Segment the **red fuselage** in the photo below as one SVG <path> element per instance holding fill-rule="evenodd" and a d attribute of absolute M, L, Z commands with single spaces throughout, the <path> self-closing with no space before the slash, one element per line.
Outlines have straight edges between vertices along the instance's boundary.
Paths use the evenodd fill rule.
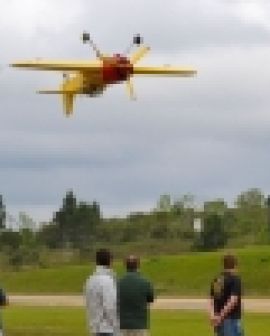
<path fill-rule="evenodd" d="M 128 58 L 119 54 L 116 54 L 111 57 L 107 57 L 103 59 L 102 76 L 103 82 L 106 86 L 106 84 L 111 84 L 127 80 L 132 74 L 133 72 L 133 67 Z"/>

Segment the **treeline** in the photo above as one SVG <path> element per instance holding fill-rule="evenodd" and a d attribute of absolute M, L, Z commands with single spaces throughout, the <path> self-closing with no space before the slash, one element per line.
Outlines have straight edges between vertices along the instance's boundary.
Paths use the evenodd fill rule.
<path fill-rule="evenodd" d="M 53 214 L 51 222 L 44 223 L 38 229 L 33 223 L 30 217 L 25 214 L 21 217 L 22 226 L 17 230 L 6 227 L 6 211 L 2 196 L 0 200 L 0 244 L 2 263 L 7 263 L 15 267 L 25 264 L 36 264 L 41 266 L 45 264 L 42 256 L 50 251 L 59 257 L 59 250 L 68 259 L 68 255 L 76 254 L 79 259 L 89 258 L 98 245 L 113 246 L 118 250 L 123 246 L 136 246 L 140 253 L 176 253 L 180 251 L 193 250 L 207 251 L 225 247 L 232 247 L 259 244 L 270 244 L 270 198 L 265 197 L 260 189 L 254 188 L 243 192 L 236 197 L 234 206 L 230 206 L 222 199 L 216 199 L 205 202 L 201 210 L 195 207 L 193 195 L 185 195 L 179 199 L 173 201 L 169 195 L 161 195 L 155 209 L 148 212 L 139 212 L 130 214 L 124 218 L 103 218 L 99 203 L 95 201 L 91 203 L 79 202 L 72 191 L 68 191 L 63 199 L 62 205 L 58 211 Z"/>

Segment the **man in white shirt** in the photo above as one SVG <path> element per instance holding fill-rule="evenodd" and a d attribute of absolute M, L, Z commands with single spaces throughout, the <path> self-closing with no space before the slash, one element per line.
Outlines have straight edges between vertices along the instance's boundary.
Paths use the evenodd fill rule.
<path fill-rule="evenodd" d="M 87 313 L 87 321 L 89 329 L 96 336 L 116 336 L 119 329 L 117 315 L 117 296 L 116 292 L 117 288 L 116 278 L 111 268 L 112 258 L 111 252 L 105 249 L 101 249 L 96 252 L 96 271 L 87 279 L 85 287 L 85 294 Z"/>

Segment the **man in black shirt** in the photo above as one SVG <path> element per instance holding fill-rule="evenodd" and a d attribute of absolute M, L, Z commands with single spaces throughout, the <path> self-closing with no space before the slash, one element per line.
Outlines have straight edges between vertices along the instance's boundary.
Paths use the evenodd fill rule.
<path fill-rule="evenodd" d="M 225 255 L 223 259 L 224 271 L 217 277 L 214 280 L 211 284 L 210 299 L 210 319 L 215 331 L 215 336 L 243 336 L 241 324 L 241 280 L 237 273 L 237 260 L 235 256 L 231 255 Z"/>
<path fill-rule="evenodd" d="M 0 306 L 1 308 L 7 305 L 8 303 L 7 298 L 2 288 L 0 288 Z M 0 315 L 0 336 L 3 336 L 4 335 L 3 331 L 2 320 Z"/>

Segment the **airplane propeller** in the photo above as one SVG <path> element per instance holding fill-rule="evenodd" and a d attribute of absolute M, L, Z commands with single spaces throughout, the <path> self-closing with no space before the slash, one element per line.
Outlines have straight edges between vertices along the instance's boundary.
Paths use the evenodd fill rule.
<path fill-rule="evenodd" d="M 84 44 L 89 43 L 92 47 L 96 54 L 97 58 L 101 60 L 103 59 L 103 55 L 102 54 L 95 44 L 91 38 L 89 33 L 85 31 L 84 31 L 81 37 L 82 40 Z"/>
<path fill-rule="evenodd" d="M 143 39 L 140 34 L 135 34 L 133 37 L 131 45 L 128 48 L 124 54 L 129 54 L 133 46 L 137 46 L 138 48 L 130 57 L 129 59 L 131 64 L 133 65 L 137 63 L 150 49 L 148 46 L 141 46 L 143 42 Z M 84 44 L 88 44 L 92 47 L 95 52 L 98 59 L 103 60 L 104 56 L 97 47 L 96 45 L 91 38 L 90 34 L 86 31 L 83 31 L 81 38 Z M 127 90 L 131 100 L 136 100 L 136 97 L 134 92 L 134 88 L 132 82 L 130 77 L 126 84 Z M 64 77 L 64 74 L 63 76 L 67 81 L 70 77 Z"/>
<path fill-rule="evenodd" d="M 139 47 L 130 57 L 130 63 L 133 65 L 140 61 L 145 55 L 146 53 L 150 51 L 150 47 L 146 46 L 141 46 L 142 42 L 143 44 L 143 38 L 139 35 L 141 34 L 136 34 L 135 36 L 134 34 L 132 46 L 135 45 Z M 135 93 L 135 91 L 130 77 L 129 79 L 126 84 L 127 84 L 127 89 L 131 100 L 135 100 L 137 99 Z"/>
<path fill-rule="evenodd" d="M 143 43 L 143 39 L 140 34 L 137 34 L 133 36 L 133 44 L 139 46 Z"/>
<path fill-rule="evenodd" d="M 141 34 L 135 34 L 133 37 L 131 44 L 130 44 L 124 53 L 125 55 L 129 54 L 132 49 L 135 45 L 138 47 L 143 43 L 143 38 L 139 35 Z"/>
<path fill-rule="evenodd" d="M 133 83 L 131 80 L 132 79 L 128 79 L 126 83 L 126 86 L 128 94 L 131 100 L 135 100 L 137 99 L 135 93 Z"/>
<path fill-rule="evenodd" d="M 140 59 L 144 57 L 147 52 L 149 52 L 150 48 L 151 47 L 145 46 L 143 46 L 137 50 L 132 56 L 131 54 L 130 61 L 132 64 L 136 64 Z"/>

